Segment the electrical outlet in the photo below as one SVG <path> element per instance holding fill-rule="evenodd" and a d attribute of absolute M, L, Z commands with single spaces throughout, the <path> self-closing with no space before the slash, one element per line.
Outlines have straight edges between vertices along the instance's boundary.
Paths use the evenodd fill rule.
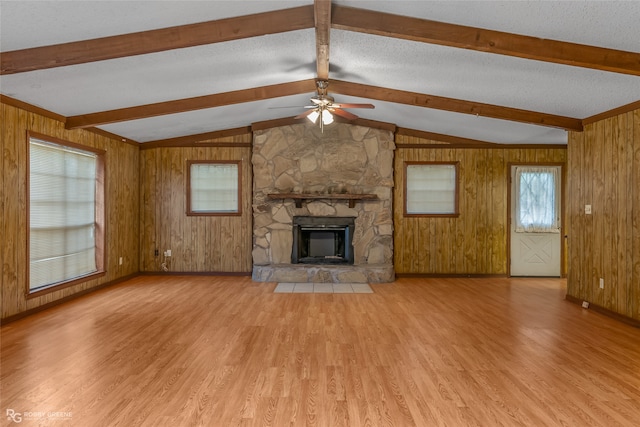
<path fill-rule="evenodd" d="M 589 308 L 589 302 L 585 301 L 584 301 L 582 303 L 582 308 L 586 308 L 585 309 Z"/>
<path fill-rule="evenodd" d="M 599 280 L 599 287 L 600 289 L 604 289 L 604 280 L 605 279 L 601 278 Z"/>
<path fill-rule="evenodd" d="M 590 215 L 592 212 L 592 206 L 590 205 L 585 205 L 585 214 Z"/>
<path fill-rule="evenodd" d="M 167 249 L 169 250 L 166 250 L 166 256 L 170 257 L 172 256 L 172 252 L 171 249 Z"/>

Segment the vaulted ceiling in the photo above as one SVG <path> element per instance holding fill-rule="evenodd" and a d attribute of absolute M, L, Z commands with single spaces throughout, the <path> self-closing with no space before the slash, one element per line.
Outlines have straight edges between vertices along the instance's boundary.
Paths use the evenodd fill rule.
<path fill-rule="evenodd" d="M 329 93 L 339 102 L 375 104 L 375 110 L 348 110 L 361 118 L 356 123 L 391 123 L 404 130 L 500 144 L 567 144 L 567 130 L 578 130 L 608 111 L 640 106 L 640 1 L 365 1 L 344 0 L 254 1 L 0 1 L 0 6 L 0 91 L 5 101 L 29 104 L 60 115 L 68 129 L 94 127 L 138 143 L 184 140 L 244 131 L 248 128 L 292 122 L 315 93 L 315 78 L 329 79 Z"/>

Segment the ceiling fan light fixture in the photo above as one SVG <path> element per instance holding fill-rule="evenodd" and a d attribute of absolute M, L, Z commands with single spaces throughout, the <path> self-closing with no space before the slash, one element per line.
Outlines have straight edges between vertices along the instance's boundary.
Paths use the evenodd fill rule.
<path fill-rule="evenodd" d="M 334 113 L 344 119 L 351 121 L 359 117 L 341 109 L 346 108 L 375 108 L 372 104 L 342 103 L 335 103 L 334 98 L 326 94 L 328 83 L 326 80 L 316 80 L 317 90 L 317 96 L 311 98 L 312 105 L 306 106 L 307 111 L 295 117 L 296 120 L 305 117 L 312 123 L 319 125 L 322 132 L 324 126 L 332 124 L 335 120 Z"/>
<path fill-rule="evenodd" d="M 334 119 L 333 116 L 330 111 L 329 111 L 325 109 L 325 110 L 322 111 L 322 121 L 324 125 L 328 125 L 332 123 L 333 123 Z"/>
<path fill-rule="evenodd" d="M 317 109 L 316 109 L 312 111 L 307 117 L 309 120 L 310 121 L 315 124 L 320 114 Z"/>

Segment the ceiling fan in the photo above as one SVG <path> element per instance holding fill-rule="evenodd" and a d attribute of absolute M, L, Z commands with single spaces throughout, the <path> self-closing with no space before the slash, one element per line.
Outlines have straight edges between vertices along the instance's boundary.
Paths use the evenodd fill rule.
<path fill-rule="evenodd" d="M 336 103 L 333 97 L 327 95 L 327 89 L 329 84 L 328 80 L 316 79 L 317 96 L 310 99 L 313 105 L 305 106 L 308 110 L 295 117 L 295 119 L 308 118 L 313 124 L 318 123 L 322 132 L 324 126 L 333 123 L 334 119 L 333 114 L 349 120 L 353 120 L 359 117 L 342 109 L 363 108 L 372 109 L 376 107 L 372 104 L 342 103 Z"/>

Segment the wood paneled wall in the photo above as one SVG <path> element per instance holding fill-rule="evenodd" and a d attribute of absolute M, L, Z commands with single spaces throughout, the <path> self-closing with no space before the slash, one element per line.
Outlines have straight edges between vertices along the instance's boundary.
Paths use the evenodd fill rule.
<path fill-rule="evenodd" d="M 141 150 L 140 168 L 141 172 L 140 201 L 141 205 L 140 228 L 140 270 L 144 272 L 161 271 L 164 250 L 171 249 L 173 255 L 166 260 L 170 272 L 221 272 L 250 273 L 252 269 L 252 219 L 251 196 L 252 192 L 250 134 L 206 141 L 210 143 L 238 143 L 248 145 L 241 147 L 208 146 L 155 148 Z M 242 216 L 186 216 L 187 160 L 242 160 Z M 155 256 L 156 249 L 160 255 Z"/>
<path fill-rule="evenodd" d="M 2 156 L 1 189 L 0 201 L 2 210 L 0 262 L 2 266 L 2 274 L 0 278 L 1 300 L 1 315 L 3 319 L 35 308 L 138 272 L 139 246 L 139 148 L 121 141 L 84 130 L 67 131 L 61 121 L 1 103 L 2 127 L 0 131 Z M 107 214 L 105 276 L 34 298 L 27 299 L 25 295 L 28 265 L 27 242 L 27 134 L 28 130 L 75 143 L 106 150 L 106 200 Z M 119 257 L 123 257 L 123 264 L 119 265 Z"/>
<path fill-rule="evenodd" d="M 584 132 L 569 132 L 568 159 L 569 189 L 568 217 L 569 221 L 568 236 L 569 268 L 567 293 L 574 298 L 587 301 L 614 312 L 640 321 L 640 109 L 587 125 Z M 585 214 L 585 205 L 592 205 L 592 215 Z M 599 288 L 599 278 L 604 278 L 604 289 Z"/>
<path fill-rule="evenodd" d="M 507 222 L 509 179 L 509 163 L 566 163 L 567 150 L 563 148 L 457 148 L 442 143 L 442 148 L 406 148 L 405 144 L 438 144 L 439 142 L 411 136 L 397 135 L 396 140 L 394 206 L 394 266 L 397 274 L 414 274 L 455 275 L 460 274 L 483 275 L 503 275 L 508 273 L 507 267 L 509 258 L 507 241 L 509 234 Z M 459 217 L 403 217 L 404 194 L 403 169 L 405 161 L 429 161 L 460 162 L 459 197 Z"/>

